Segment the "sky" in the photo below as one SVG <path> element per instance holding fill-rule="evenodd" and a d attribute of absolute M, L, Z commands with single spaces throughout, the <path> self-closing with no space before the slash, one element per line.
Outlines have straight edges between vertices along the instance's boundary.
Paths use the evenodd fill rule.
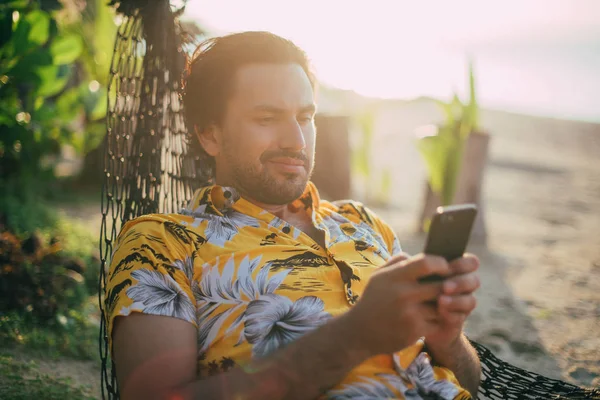
<path fill-rule="evenodd" d="M 449 98 L 454 91 L 465 95 L 467 90 L 467 62 L 470 57 L 474 62 L 479 98 L 482 106 L 526 113 L 600 122 L 600 0 L 471 0 L 433 1 L 371 0 L 367 1 L 313 0 L 292 1 L 282 0 L 188 0 L 184 18 L 193 19 L 216 35 L 247 30 L 267 30 L 292 40 L 307 52 L 321 81 L 327 85 L 353 90 L 367 96 L 407 99 L 423 96 Z"/>

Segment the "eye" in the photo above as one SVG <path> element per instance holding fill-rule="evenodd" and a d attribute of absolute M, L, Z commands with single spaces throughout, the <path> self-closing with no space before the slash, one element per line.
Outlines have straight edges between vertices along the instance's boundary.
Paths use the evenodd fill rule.
<path fill-rule="evenodd" d="M 307 115 L 302 115 L 297 118 L 298 122 L 305 124 L 311 123 L 313 120 L 313 116 L 309 114 L 305 114 Z"/>
<path fill-rule="evenodd" d="M 264 117 L 260 117 L 256 120 L 261 124 L 266 125 L 275 122 L 276 118 L 273 116 L 262 116 Z"/>

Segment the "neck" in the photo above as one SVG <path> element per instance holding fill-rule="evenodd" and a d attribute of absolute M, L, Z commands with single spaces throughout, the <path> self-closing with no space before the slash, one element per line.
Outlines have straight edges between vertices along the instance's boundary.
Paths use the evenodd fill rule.
<path fill-rule="evenodd" d="M 227 187 L 227 186 L 235 188 L 238 192 L 245 200 L 261 208 L 285 221 L 290 222 L 296 214 L 296 219 L 299 210 L 291 206 L 293 201 L 289 203 L 280 205 L 281 204 L 270 204 L 261 202 L 255 199 L 243 190 L 241 186 L 236 184 L 235 180 L 224 178 L 217 173 L 215 177 L 215 184 L 222 187 Z"/>
<path fill-rule="evenodd" d="M 269 204 L 258 201 L 254 199 L 238 186 L 234 182 L 230 182 L 225 180 L 221 180 L 217 179 L 216 184 L 222 187 L 228 186 L 236 188 L 239 194 L 247 201 L 259 207 L 280 218 L 284 220 L 288 219 L 290 215 L 294 213 L 292 210 L 290 210 L 289 204 L 277 205 L 279 204 Z"/>
<path fill-rule="evenodd" d="M 286 222 L 293 213 L 290 209 L 288 204 L 281 205 L 277 205 L 262 203 L 251 198 L 245 197 L 246 200 L 255 205 L 282 219 Z"/>

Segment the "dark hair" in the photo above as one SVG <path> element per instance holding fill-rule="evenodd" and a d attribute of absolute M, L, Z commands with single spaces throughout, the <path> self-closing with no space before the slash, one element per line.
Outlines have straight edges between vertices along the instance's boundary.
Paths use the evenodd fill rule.
<path fill-rule="evenodd" d="M 225 111 L 226 103 L 233 90 L 234 76 L 238 69 L 248 64 L 263 63 L 285 64 L 296 63 L 302 67 L 314 88 L 316 84 L 309 60 L 305 52 L 290 41 L 274 34 L 267 32 L 244 32 L 209 39 L 198 46 L 188 64 L 183 84 L 183 99 L 190 150 L 197 156 L 205 175 L 213 178 L 214 170 L 214 159 L 206 154 L 196 136 L 196 130 L 201 131 L 207 128 L 211 124 L 220 122 Z"/>

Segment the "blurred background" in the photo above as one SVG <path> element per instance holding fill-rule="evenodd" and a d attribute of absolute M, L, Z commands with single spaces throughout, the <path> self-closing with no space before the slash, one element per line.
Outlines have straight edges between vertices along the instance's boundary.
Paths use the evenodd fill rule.
<path fill-rule="evenodd" d="M 482 282 L 478 308 L 467 324 L 467 334 L 492 348 L 502 358 L 533 371 L 584 386 L 600 386 L 600 73 L 600 2 L 592 0 L 452 1 L 397 2 L 378 0 L 363 2 L 305 0 L 299 4 L 277 1 L 188 1 L 179 19 L 196 40 L 243 30 L 267 30 L 292 40 L 309 54 L 319 79 L 317 164 L 314 179 L 326 198 L 351 197 L 365 202 L 393 226 L 407 252 L 421 252 L 431 210 L 438 205 L 470 201 L 479 204 L 480 213 L 470 249 L 482 259 Z M 99 238 L 101 220 L 102 142 L 106 129 L 108 75 L 117 30 L 122 18 L 106 0 L 4 0 L 0 5 L 0 398 L 76 398 L 99 398 L 98 312 Z M 173 9 L 182 8 L 184 1 L 171 1 Z"/>

